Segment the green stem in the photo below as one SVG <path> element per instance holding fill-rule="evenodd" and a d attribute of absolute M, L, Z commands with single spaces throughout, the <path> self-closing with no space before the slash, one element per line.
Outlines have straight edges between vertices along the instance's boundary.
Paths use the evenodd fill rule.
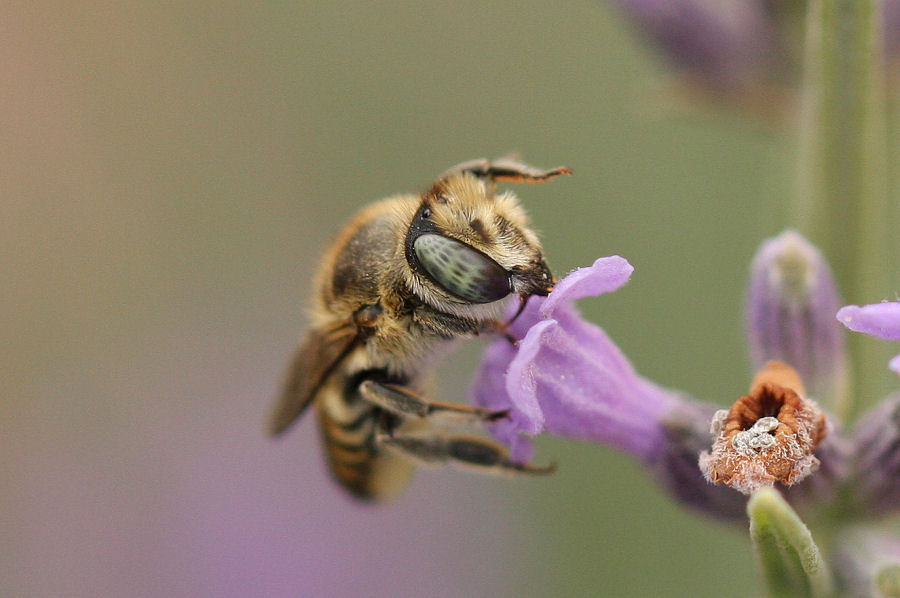
<path fill-rule="evenodd" d="M 810 0 L 807 21 L 804 98 L 802 104 L 800 157 L 795 225 L 823 249 L 831 262 L 845 297 L 849 302 L 867 303 L 879 300 L 891 292 L 893 242 L 889 235 L 891 208 L 888 200 L 886 159 L 887 151 L 883 56 L 881 45 L 881 3 L 877 0 Z M 874 401 L 887 391 L 890 380 L 886 367 L 887 352 L 872 353 L 880 348 L 856 338 L 852 339 L 853 387 L 840 404 L 832 407 L 841 415 L 850 415 L 859 400 Z"/>
<path fill-rule="evenodd" d="M 808 528 L 778 492 L 769 487 L 755 492 L 748 502 L 747 509 L 750 520 L 750 533 L 758 563 L 768 588 L 771 597 L 809 598 L 822 598 L 834 595 L 831 576 L 826 563 Z"/>

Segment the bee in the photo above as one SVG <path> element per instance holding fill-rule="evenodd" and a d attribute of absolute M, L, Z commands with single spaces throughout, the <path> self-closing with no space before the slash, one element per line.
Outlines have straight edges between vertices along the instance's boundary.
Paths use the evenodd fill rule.
<path fill-rule="evenodd" d="M 270 421 L 270 434 L 281 435 L 313 403 L 317 410 L 324 450 L 333 476 L 350 494 L 360 499 L 383 500 L 397 494 L 407 483 L 416 464 L 460 464 L 482 471 L 533 474 L 549 473 L 554 468 L 511 462 L 504 446 L 458 428 L 473 427 L 505 417 L 508 413 L 427 399 L 425 374 L 456 340 L 485 333 L 504 333 L 506 325 L 499 319 L 513 297 L 519 297 L 519 315 L 530 295 L 548 295 L 555 281 L 542 254 L 541 245 L 514 193 L 497 194 L 496 181 L 538 183 L 572 172 L 568 167 L 540 170 L 509 159 L 467 161 L 448 170 L 422 195 L 395 195 L 365 207 L 344 228 L 324 256 L 314 291 L 311 325 L 295 353 Z"/>

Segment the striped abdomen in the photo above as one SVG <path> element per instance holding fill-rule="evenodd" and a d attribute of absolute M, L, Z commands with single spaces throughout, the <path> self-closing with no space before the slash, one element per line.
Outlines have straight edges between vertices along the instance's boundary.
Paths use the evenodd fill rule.
<path fill-rule="evenodd" d="M 317 401 L 321 434 L 325 451 L 333 477 L 354 496 L 361 499 L 376 500 L 389 498 L 404 488 L 413 471 L 413 465 L 408 460 L 379 448 L 376 442 L 376 429 L 381 418 L 386 416 L 382 410 L 360 399 L 353 386 L 343 393 L 333 386 L 323 391 Z"/>

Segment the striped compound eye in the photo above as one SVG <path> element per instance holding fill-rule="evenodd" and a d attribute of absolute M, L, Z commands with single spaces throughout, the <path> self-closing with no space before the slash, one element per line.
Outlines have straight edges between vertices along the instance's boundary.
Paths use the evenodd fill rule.
<path fill-rule="evenodd" d="M 512 292 L 511 282 L 508 273 L 496 262 L 477 250 L 459 241 L 437 234 L 424 234 L 415 239 L 413 246 L 418 263 L 430 278 L 450 294 L 471 303 L 489 303 L 503 298 Z"/>

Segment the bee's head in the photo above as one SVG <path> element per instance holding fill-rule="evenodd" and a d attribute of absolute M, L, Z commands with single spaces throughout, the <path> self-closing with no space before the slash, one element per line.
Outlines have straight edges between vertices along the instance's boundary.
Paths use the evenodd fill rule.
<path fill-rule="evenodd" d="M 493 302 L 511 295 L 547 295 L 555 282 L 543 257 L 539 240 L 529 226 L 527 215 L 512 192 L 495 195 L 493 182 L 466 171 L 447 175 L 425 193 L 408 231 L 405 245 L 406 257 L 411 269 L 457 303 L 480 304 Z"/>

